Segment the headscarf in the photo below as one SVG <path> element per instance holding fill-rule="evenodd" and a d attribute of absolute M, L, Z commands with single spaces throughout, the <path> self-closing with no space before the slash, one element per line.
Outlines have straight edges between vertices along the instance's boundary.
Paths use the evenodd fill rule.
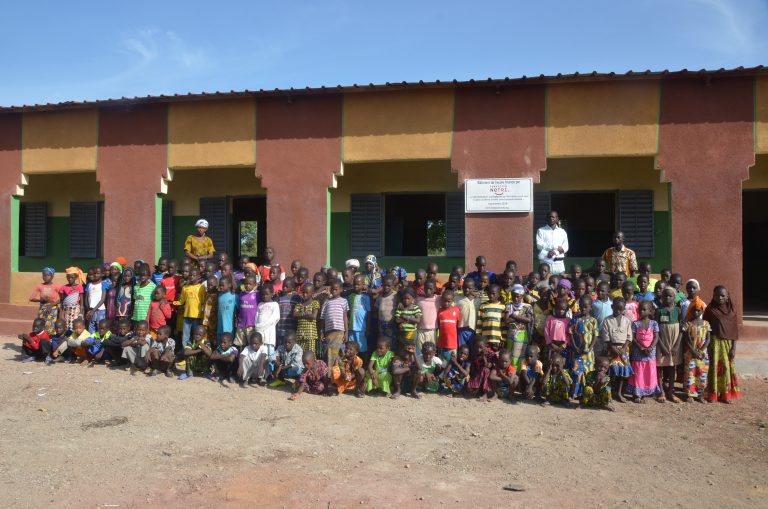
<path fill-rule="evenodd" d="M 733 303 L 730 294 L 725 304 L 719 305 L 716 299 L 715 294 L 724 289 L 724 286 L 716 286 L 713 292 L 713 299 L 706 308 L 704 318 L 709 322 L 713 334 L 723 339 L 734 340 L 738 340 L 738 328 L 737 317 Z"/>
<path fill-rule="evenodd" d="M 86 280 L 85 276 L 83 272 L 80 268 L 75 266 L 70 266 L 65 271 L 66 274 L 73 274 L 77 276 L 76 281 L 80 284 L 85 284 Z"/>
<path fill-rule="evenodd" d="M 704 312 L 706 309 L 706 304 L 697 294 L 690 302 L 687 309 L 686 313 L 685 320 L 689 322 L 693 320 L 693 312 L 696 308 Z"/>
<path fill-rule="evenodd" d="M 198 227 L 203 227 L 207 229 L 209 226 L 209 224 L 207 220 L 201 218 L 196 221 L 195 225 L 196 229 Z"/>
<path fill-rule="evenodd" d="M 55 276 L 55 274 L 56 272 L 54 268 L 50 267 L 44 267 L 41 272 L 51 274 L 51 276 Z"/>
<path fill-rule="evenodd" d="M 524 287 L 520 284 L 514 284 L 511 289 L 512 294 L 523 294 L 526 292 L 525 291 Z"/>
<path fill-rule="evenodd" d="M 122 268 L 123 267 L 127 265 L 127 261 L 125 257 L 120 256 L 115 258 L 114 262 L 119 264 Z"/>
<path fill-rule="evenodd" d="M 387 274 L 394 271 L 397 277 L 400 281 L 405 281 L 407 278 L 407 270 L 399 266 L 394 266 L 396 267 L 390 267 L 386 272 L 385 270 L 384 274 Z"/>
<path fill-rule="evenodd" d="M 565 278 L 561 278 L 558 284 L 558 286 L 564 287 L 570 291 L 572 289 L 572 285 L 571 281 Z"/>
<path fill-rule="evenodd" d="M 355 269 L 359 269 L 360 265 L 360 264 L 359 260 L 355 259 L 347 259 L 345 263 L 345 267 L 347 268 L 354 267 Z"/>
<path fill-rule="evenodd" d="M 364 264 L 365 262 L 366 266 L 369 263 L 373 265 L 373 269 L 369 272 L 367 271 L 364 273 L 365 277 L 365 282 L 366 286 L 370 289 L 378 288 L 381 284 L 381 275 L 378 268 L 377 261 L 376 257 L 372 254 L 366 256 Z"/>
<path fill-rule="evenodd" d="M 112 267 L 117 267 L 122 274 L 123 271 L 123 264 L 119 263 L 118 261 L 114 261 L 109 265 L 110 269 Z"/>

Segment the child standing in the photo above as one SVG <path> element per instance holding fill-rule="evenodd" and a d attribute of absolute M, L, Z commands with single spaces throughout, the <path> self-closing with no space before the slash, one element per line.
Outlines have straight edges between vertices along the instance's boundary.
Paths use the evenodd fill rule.
<path fill-rule="evenodd" d="M 217 311 L 219 292 L 218 293 L 219 280 L 214 276 L 209 276 L 207 280 L 205 299 L 203 303 L 202 318 L 202 325 L 206 328 L 208 341 L 215 341 L 218 331 L 217 318 L 218 320 L 218 309 Z"/>
<path fill-rule="evenodd" d="M 448 289 L 444 289 L 441 298 L 441 308 L 437 316 L 439 327 L 439 353 L 442 358 L 450 358 L 451 355 L 455 354 L 458 347 L 458 326 L 460 318 L 460 312 L 458 307 L 454 306 L 454 292 Z"/>
<path fill-rule="evenodd" d="M 130 320 L 133 312 L 133 297 L 134 271 L 132 268 L 128 267 L 123 269 L 121 276 L 120 283 L 117 295 L 116 306 L 116 319 L 126 319 Z"/>
<path fill-rule="evenodd" d="M 475 283 L 473 279 L 465 279 L 462 288 L 463 295 L 455 301 L 460 312 L 460 318 L 458 326 L 458 345 L 463 346 L 465 345 L 469 347 L 473 344 L 475 334 L 477 307 L 479 307 L 479 299 L 476 298 Z"/>
<path fill-rule="evenodd" d="M 156 334 L 160 327 L 165 326 L 171 317 L 172 310 L 170 305 L 165 298 L 165 288 L 162 286 L 156 286 L 152 296 L 152 300 L 147 314 L 146 319 L 149 324 L 150 335 L 156 335 Z"/>
<path fill-rule="evenodd" d="M 591 314 L 592 301 L 590 295 L 583 295 L 580 300 L 578 313 L 571 321 L 569 329 L 570 342 L 565 351 L 569 371 L 570 370 L 572 382 L 572 398 L 579 398 L 582 393 L 585 375 L 594 369 L 594 341 L 598 333 L 598 326 L 597 321 Z"/>
<path fill-rule="evenodd" d="M 219 283 L 219 291 L 217 305 L 217 323 L 216 336 L 213 340 L 217 345 L 222 333 L 234 334 L 235 330 L 235 316 L 238 306 L 238 297 L 234 290 L 234 284 L 231 278 L 223 277 Z"/>
<path fill-rule="evenodd" d="M 633 372 L 627 383 L 627 391 L 634 396 L 634 402 L 643 403 L 646 396 L 655 396 L 657 401 L 665 402 L 658 384 L 656 362 L 656 346 L 659 340 L 659 328 L 657 322 L 651 318 L 655 314 L 652 301 L 642 301 L 640 308 L 641 319 L 633 323 L 632 327 L 633 337 L 633 343 L 630 356 L 631 367 Z"/>
<path fill-rule="evenodd" d="M 372 309 L 371 297 L 366 293 L 366 280 L 363 275 L 359 274 L 354 277 L 354 283 L 353 293 L 349 294 L 347 298 L 349 309 L 349 330 L 348 339 L 357 343 L 359 352 L 365 356 L 368 349 L 366 332 L 370 329 L 371 308 Z"/>
<path fill-rule="evenodd" d="M 35 287 L 29 299 L 30 302 L 39 303 L 38 318 L 45 320 L 45 329 L 49 335 L 53 334 L 55 330 L 55 323 L 59 317 L 60 287 L 52 282 L 55 274 L 55 270 L 49 266 L 42 269 L 42 282 Z"/>
<path fill-rule="evenodd" d="M 286 335 L 291 334 L 295 337 L 297 329 L 297 321 L 293 313 L 295 308 L 302 300 L 301 296 L 296 290 L 296 284 L 294 278 L 288 278 L 283 283 L 283 293 L 277 300 L 278 306 L 280 310 L 280 319 L 277 325 L 277 346 L 283 345 Z M 304 286 L 309 283 L 303 281 L 300 292 L 303 291 Z M 298 361 L 300 365 L 300 357 Z"/>
<path fill-rule="evenodd" d="M 190 269 L 188 283 L 180 290 L 181 298 L 173 304 L 181 309 L 183 317 L 182 336 L 182 343 L 185 347 L 190 341 L 191 332 L 196 326 L 201 324 L 202 312 L 203 305 L 205 298 L 205 290 L 200 282 L 200 271 L 196 268 Z"/>
<path fill-rule="evenodd" d="M 394 354 L 389 348 L 390 344 L 390 339 L 385 337 L 380 337 L 377 343 L 377 349 L 371 356 L 368 366 L 366 377 L 366 392 L 370 392 L 375 390 L 379 390 L 387 396 L 391 394 L 392 375 L 390 371 Z"/>
<path fill-rule="evenodd" d="M 320 316 L 323 326 L 323 341 L 326 347 L 326 351 L 328 366 L 333 366 L 338 359 L 340 350 L 343 344 L 347 339 L 349 306 L 348 301 L 341 296 L 342 288 L 340 283 L 334 282 L 331 286 L 331 298 L 326 301 L 321 308 Z"/>
<path fill-rule="evenodd" d="M 704 302 L 693 302 L 689 307 L 691 319 L 686 321 L 684 331 L 687 347 L 685 363 L 687 370 L 687 401 L 695 401 L 703 402 L 707 384 L 707 379 L 709 368 L 708 348 L 710 343 L 710 324 L 702 318 L 705 310 Z"/>
<path fill-rule="evenodd" d="M 134 323 L 146 320 L 154 290 L 156 285 L 151 282 L 149 271 L 143 267 L 138 271 L 138 282 L 135 286 L 133 292 L 133 310 L 132 319 Z"/>
<path fill-rule="evenodd" d="M 570 319 L 566 315 L 568 308 L 568 301 L 564 298 L 558 298 L 555 303 L 553 314 L 548 316 L 544 325 L 545 357 L 550 361 L 556 357 L 562 357 L 568 342 L 569 336 Z"/>
<path fill-rule="evenodd" d="M 268 361 L 272 361 L 274 358 L 276 343 L 276 326 L 280 318 L 280 311 L 279 306 L 273 299 L 273 290 L 271 285 L 266 284 L 262 286 L 260 293 L 260 300 L 256 321 L 254 327 L 255 331 L 260 334 L 267 352 Z"/>
<path fill-rule="evenodd" d="M 398 325 L 399 333 L 398 339 L 399 349 L 401 350 L 408 345 L 416 345 L 416 336 L 417 326 L 420 322 L 422 313 L 421 308 L 414 303 L 416 295 L 412 288 L 407 288 L 403 290 L 402 301 L 398 306 L 395 312 L 395 320 Z"/>
<path fill-rule="evenodd" d="M 393 290 L 394 284 L 394 278 L 388 274 L 382 280 L 381 290 L 374 303 L 374 307 L 378 321 L 378 336 L 389 338 L 390 342 L 390 349 L 396 348 L 397 327 L 394 319 L 397 306 L 397 293 Z"/>
<path fill-rule="evenodd" d="M 498 285 L 493 284 L 488 287 L 488 301 L 480 305 L 477 315 L 477 329 L 486 342 L 486 346 L 495 352 L 499 351 L 503 337 L 502 322 L 505 310 L 505 306 L 500 301 L 500 289 Z"/>
<path fill-rule="evenodd" d="M 255 329 L 254 327 L 257 320 L 259 297 L 259 293 L 256 289 L 256 280 L 254 276 L 249 274 L 245 277 L 243 290 L 240 292 L 238 302 L 238 315 L 234 343 L 239 348 L 244 348 L 248 343 L 248 339 Z"/>
<path fill-rule="evenodd" d="M 60 287 L 60 291 L 62 304 L 62 313 L 65 320 L 67 329 L 72 330 L 74 320 L 82 315 L 84 290 L 83 285 L 85 282 L 85 278 L 81 270 L 77 267 L 70 267 L 65 270 L 67 284 Z"/>
<path fill-rule="evenodd" d="M 314 298 L 314 286 L 311 284 L 305 284 L 303 291 L 303 300 L 295 305 L 293 311 L 293 317 L 297 320 L 296 341 L 303 351 L 318 351 L 317 341 L 318 337 L 317 319 L 320 308 L 320 304 L 318 300 Z"/>
<path fill-rule="evenodd" d="M 714 366 L 714 370 L 710 371 L 708 376 L 706 398 L 710 401 L 719 400 L 724 403 L 731 403 L 733 399 L 741 398 L 739 382 L 735 367 L 735 357 L 736 343 L 738 339 L 738 320 L 735 308 L 727 290 L 723 285 L 715 286 L 712 299 L 703 316 L 709 323 L 712 329 L 709 353 L 710 364 Z"/>
<path fill-rule="evenodd" d="M 467 389 L 474 392 L 472 393 L 482 401 L 486 401 L 491 391 L 491 386 L 489 380 L 490 370 L 495 365 L 497 358 L 497 352 L 487 346 L 485 339 L 481 336 L 477 336 L 475 340 L 475 346 L 471 358 L 470 379 L 467 385 Z"/>
<path fill-rule="evenodd" d="M 592 303 L 592 315 L 597 320 L 598 332 L 602 331 L 602 327 L 605 320 L 613 314 L 612 303 L 609 297 L 609 284 L 605 282 L 600 282 L 597 288 L 597 295 L 595 299 Z M 602 334 L 598 334 L 595 341 L 594 350 L 596 356 L 602 356 L 606 355 L 607 351 L 606 341 Z M 602 259 L 599 260 L 604 263 Z"/>
<path fill-rule="evenodd" d="M 507 341 L 507 348 L 510 352 L 512 356 L 511 362 L 515 369 L 519 371 L 531 338 L 530 333 L 533 321 L 533 309 L 531 305 L 524 302 L 525 288 L 519 284 L 514 284 L 511 290 L 512 300 L 506 307 L 506 311 L 505 315 L 508 326 Z"/>
<path fill-rule="evenodd" d="M 102 280 L 102 273 L 100 267 L 92 267 L 88 270 L 87 281 L 85 288 L 85 316 L 87 323 L 87 327 L 90 333 L 95 332 L 98 326 L 98 322 L 106 317 L 106 307 L 105 305 L 106 293 L 109 287 L 109 281 Z"/>
<path fill-rule="evenodd" d="M 660 305 L 655 311 L 655 319 L 659 326 L 659 336 L 657 357 L 656 361 L 658 370 L 660 368 L 659 385 L 665 393 L 667 400 L 677 403 L 681 400 L 674 395 L 674 386 L 676 375 L 676 367 L 682 363 L 682 357 L 681 353 L 682 339 L 680 308 L 675 305 L 675 289 L 666 287 L 662 293 Z M 657 286 L 664 282 L 660 281 Z"/>
<path fill-rule="evenodd" d="M 543 379 L 544 374 L 543 369 L 543 363 L 539 360 L 540 350 L 537 345 L 532 344 L 527 347 L 525 359 L 522 361 L 519 373 L 521 391 L 527 400 L 540 399 Z"/>
<path fill-rule="evenodd" d="M 634 282 L 626 281 L 622 288 L 622 296 L 625 302 L 624 315 L 633 323 L 640 319 L 640 311 L 639 313 L 640 303 L 635 299 L 634 286 Z"/>
<path fill-rule="evenodd" d="M 645 301 L 649 301 L 653 302 L 656 297 L 655 293 L 649 289 L 649 278 L 644 275 L 639 275 L 637 278 L 637 287 L 639 288 L 639 292 L 635 294 L 634 299 L 639 302 Z"/>
<path fill-rule="evenodd" d="M 600 333 L 606 345 L 609 358 L 609 375 L 613 383 L 613 395 L 621 404 L 626 401 L 623 395 L 625 382 L 633 374 L 629 356 L 629 347 L 632 341 L 632 323 L 624 313 L 625 300 L 621 297 L 613 299 L 612 315 L 604 320 Z"/>
<path fill-rule="evenodd" d="M 421 317 L 417 328 L 416 341 L 417 353 L 421 352 L 422 345 L 427 342 L 436 343 L 438 323 L 437 317 L 440 307 L 439 297 L 436 293 L 436 287 L 435 282 L 431 280 L 427 280 L 423 285 L 424 295 L 416 297 L 416 303 L 421 310 Z"/>

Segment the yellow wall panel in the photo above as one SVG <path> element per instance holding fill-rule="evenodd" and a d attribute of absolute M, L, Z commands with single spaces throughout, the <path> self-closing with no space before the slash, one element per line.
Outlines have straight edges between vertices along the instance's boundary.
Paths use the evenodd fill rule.
<path fill-rule="evenodd" d="M 430 159 L 450 158 L 453 105 L 453 90 L 426 90 L 354 94 L 344 95 L 343 141 L 344 161 L 351 162 Z"/>
<path fill-rule="evenodd" d="M 170 168 L 222 167 L 233 166 L 255 166 L 255 101 L 251 99 L 237 99 L 182 103 L 171 103 L 169 109 L 168 132 L 169 133 L 168 164 Z"/>
<path fill-rule="evenodd" d="M 25 174 L 88 171 L 95 171 L 97 159 L 98 119 L 98 110 L 59 111 L 24 113 L 22 125 L 22 167 Z"/>
<path fill-rule="evenodd" d="M 743 189 L 768 189 L 768 155 L 760 155 L 756 156 L 754 166 L 750 167 L 749 172 L 749 179 L 743 182 Z"/>
<path fill-rule="evenodd" d="M 668 183 L 661 183 L 661 173 L 654 168 L 654 159 L 650 157 L 595 157 L 589 158 L 555 159 L 548 161 L 547 170 L 540 173 L 540 183 L 535 185 L 535 191 L 571 191 L 614 190 L 654 190 L 654 211 L 669 211 Z"/>
<path fill-rule="evenodd" d="M 755 90 L 756 94 L 756 153 L 768 153 L 768 77 L 756 78 Z"/>
<path fill-rule="evenodd" d="M 266 190 L 261 185 L 260 179 L 256 177 L 254 168 L 212 168 L 208 169 L 198 169 L 178 170 L 173 172 L 173 179 L 168 185 L 168 193 L 164 198 L 173 202 L 173 215 L 178 216 L 191 216 L 199 214 L 199 200 L 204 197 L 247 196 L 266 195 Z"/>
<path fill-rule="evenodd" d="M 411 161 L 350 164 L 345 165 L 343 176 L 338 177 L 337 188 L 331 190 L 331 212 L 350 212 L 350 195 L 358 193 L 435 192 L 459 192 L 458 175 L 451 171 L 450 161 L 446 160 L 432 161 Z"/>
<path fill-rule="evenodd" d="M 70 202 L 88 202 L 100 201 L 104 198 L 100 193 L 100 186 L 93 172 L 82 172 L 67 174 L 58 174 L 30 175 L 28 184 L 24 189 L 24 194 L 21 198 L 20 202 L 47 202 L 48 216 L 55 217 L 68 217 L 70 212 Z"/>
<path fill-rule="evenodd" d="M 614 82 L 550 85 L 547 90 L 547 123 L 548 157 L 625 155 L 651 155 L 657 152 L 657 129 L 660 88 L 658 81 L 638 81 L 634 82 Z"/>

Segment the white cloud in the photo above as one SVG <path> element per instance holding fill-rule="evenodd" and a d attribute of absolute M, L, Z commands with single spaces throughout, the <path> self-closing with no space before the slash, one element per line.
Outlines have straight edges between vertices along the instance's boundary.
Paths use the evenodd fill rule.
<path fill-rule="evenodd" d="M 765 24 L 768 20 L 768 8 L 765 3 L 758 0 L 692 0 L 698 9 L 702 9 L 701 14 L 705 15 L 705 23 L 697 28 L 698 41 L 699 45 L 719 52 L 725 55 L 743 58 L 764 57 L 767 46 L 764 28 Z"/>

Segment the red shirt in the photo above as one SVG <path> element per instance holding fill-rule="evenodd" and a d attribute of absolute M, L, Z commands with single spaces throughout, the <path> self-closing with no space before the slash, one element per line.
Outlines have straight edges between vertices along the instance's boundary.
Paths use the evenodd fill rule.
<path fill-rule="evenodd" d="M 167 325 L 166 320 L 171 318 L 172 309 L 169 303 L 162 304 L 161 301 L 152 301 L 148 310 L 147 321 L 148 321 L 150 330 L 157 330 L 158 328 Z"/>
<path fill-rule="evenodd" d="M 176 300 L 176 293 L 177 277 L 180 278 L 180 276 L 172 275 L 166 275 L 160 280 L 160 285 L 165 288 L 166 295 L 166 299 L 168 302 L 172 302 Z"/>
<path fill-rule="evenodd" d="M 438 343 L 438 347 L 445 349 L 457 349 L 458 345 L 458 324 L 460 320 L 460 309 L 456 306 L 445 309 L 441 309 L 438 313 L 439 336 Z"/>
<path fill-rule="evenodd" d="M 44 340 L 50 341 L 50 337 L 47 331 L 41 331 L 39 334 L 29 333 L 29 341 L 25 341 L 23 342 L 26 346 L 32 350 L 39 350 L 41 341 Z"/>

